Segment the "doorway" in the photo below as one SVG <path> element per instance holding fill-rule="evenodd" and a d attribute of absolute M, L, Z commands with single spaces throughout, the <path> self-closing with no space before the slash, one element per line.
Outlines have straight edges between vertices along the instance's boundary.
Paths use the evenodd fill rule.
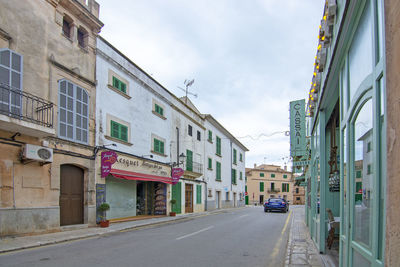
<path fill-rule="evenodd" d="M 259 202 L 261 205 L 264 204 L 264 195 L 260 195 L 259 197 L 259 201 L 261 202 Z"/>
<path fill-rule="evenodd" d="M 67 165 L 61 165 L 60 176 L 60 198 L 59 202 L 60 208 L 60 226 L 66 225 L 83 224 L 83 194 L 84 176 L 84 172 L 81 168 L 71 165 L 65 164 Z"/>
<path fill-rule="evenodd" d="M 221 192 L 220 191 L 216 191 L 216 208 L 219 209 L 220 209 L 221 205 L 220 207 L 220 201 L 221 195 L 220 197 Z"/>
<path fill-rule="evenodd" d="M 185 184 L 185 213 L 192 213 L 193 211 L 193 185 L 191 184 Z"/>

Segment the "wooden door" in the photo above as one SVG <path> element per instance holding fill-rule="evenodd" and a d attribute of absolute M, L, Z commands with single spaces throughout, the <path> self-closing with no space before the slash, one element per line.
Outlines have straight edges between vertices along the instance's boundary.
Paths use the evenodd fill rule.
<path fill-rule="evenodd" d="M 172 186 L 172 199 L 175 199 L 176 201 L 177 202 L 173 205 L 172 206 L 172 212 L 181 213 L 181 182 L 178 182 L 178 183 Z"/>
<path fill-rule="evenodd" d="M 185 184 L 185 213 L 192 213 L 193 211 L 193 185 L 191 184 Z"/>
<path fill-rule="evenodd" d="M 83 189 L 84 173 L 82 169 L 78 167 L 71 165 L 61 165 L 60 182 L 60 199 L 59 203 L 60 205 L 60 225 L 83 224 Z"/>

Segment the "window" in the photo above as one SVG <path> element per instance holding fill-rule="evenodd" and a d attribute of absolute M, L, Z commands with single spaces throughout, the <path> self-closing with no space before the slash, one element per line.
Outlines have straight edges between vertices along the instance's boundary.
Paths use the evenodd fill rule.
<path fill-rule="evenodd" d="M 299 201 L 301 200 L 300 197 L 296 197 L 296 200 Z"/>
<path fill-rule="evenodd" d="M 259 173 L 260 177 L 264 177 L 264 173 L 260 173 L 260 175 Z"/>
<path fill-rule="evenodd" d="M 160 115 L 163 116 L 164 116 L 164 111 L 162 107 L 157 104 L 155 104 L 154 109 L 155 107 L 155 112 Z"/>
<path fill-rule="evenodd" d="M 367 166 L 367 174 L 372 174 L 372 166 L 373 165 L 369 164 Z"/>
<path fill-rule="evenodd" d="M 216 162 L 216 179 L 217 181 L 221 181 L 221 164 L 220 162 Z"/>
<path fill-rule="evenodd" d="M 200 131 L 197 131 L 197 140 L 200 141 L 201 141 L 201 135 Z"/>
<path fill-rule="evenodd" d="M 229 201 L 229 192 L 226 192 L 226 201 Z"/>
<path fill-rule="evenodd" d="M 242 162 L 243 162 L 243 156 L 241 152 L 239 156 L 239 161 Z"/>
<path fill-rule="evenodd" d="M 201 185 L 196 185 L 196 202 L 197 204 L 201 204 L 202 187 Z"/>
<path fill-rule="evenodd" d="M 89 117 L 88 110 L 89 97 L 87 92 L 82 88 L 66 80 L 61 80 L 59 83 L 59 117 L 58 121 L 59 127 L 59 137 L 78 142 L 84 143 L 88 143 L 88 137 Z"/>
<path fill-rule="evenodd" d="M 287 175 L 285 174 L 284 173 L 283 178 L 287 178 Z"/>
<path fill-rule="evenodd" d="M 237 153 L 236 149 L 233 149 L 233 164 L 237 164 Z"/>
<path fill-rule="evenodd" d="M 126 84 L 119 79 L 113 76 L 112 79 L 113 87 L 126 94 Z"/>
<path fill-rule="evenodd" d="M 80 27 L 78 30 L 77 34 L 78 44 L 80 47 L 86 49 L 88 44 L 88 34 L 86 30 L 84 28 Z"/>
<path fill-rule="evenodd" d="M 154 138 L 154 149 L 153 147 L 154 152 L 161 153 L 159 154 L 164 154 L 164 142 L 160 140 L 159 140 L 156 138 Z"/>
<path fill-rule="evenodd" d="M 272 173 L 271 176 L 271 178 L 275 178 L 275 174 Z"/>
<path fill-rule="evenodd" d="M 111 120 L 111 137 L 116 138 L 123 141 L 128 142 L 128 127 L 124 125 Z"/>
<path fill-rule="evenodd" d="M 362 171 L 361 170 L 357 170 L 356 173 L 356 178 L 362 178 Z"/>
<path fill-rule="evenodd" d="M 187 150 L 186 153 L 186 170 L 189 171 L 193 171 L 193 152 L 191 150 Z"/>
<path fill-rule="evenodd" d="M 64 16 L 63 19 L 63 24 L 62 31 L 63 35 L 70 39 L 72 39 L 72 19 L 66 16 Z"/>
<path fill-rule="evenodd" d="M 299 192 L 299 188 L 296 188 L 296 194 L 300 193 Z"/>
<path fill-rule="evenodd" d="M 191 136 L 192 136 L 192 126 L 190 125 L 188 125 L 188 135 Z"/>
<path fill-rule="evenodd" d="M 221 156 L 221 138 L 217 136 L 216 137 L 216 154 L 220 156 Z"/>
<path fill-rule="evenodd" d="M 23 78 L 22 74 L 23 66 L 23 57 L 11 50 L 7 49 L 0 49 L 0 83 L 10 87 L 15 90 L 20 91 L 22 90 L 22 82 Z M 15 115 L 21 115 L 21 99 L 18 93 L 11 92 L 3 89 L 0 98 L 0 111 L 4 112 L 5 111 Z"/>
<path fill-rule="evenodd" d="M 212 143 L 212 131 L 210 130 L 208 130 L 208 141 Z"/>
<path fill-rule="evenodd" d="M 367 152 L 370 152 L 372 150 L 371 146 L 371 142 L 368 142 L 367 145 Z"/>
<path fill-rule="evenodd" d="M 235 169 L 232 169 L 232 179 L 231 177 L 232 181 L 232 184 L 235 184 L 236 186 L 237 182 L 237 173 Z"/>
<path fill-rule="evenodd" d="M 285 183 L 282 183 L 282 192 L 289 192 L 289 184 Z"/>
<path fill-rule="evenodd" d="M 208 158 L 208 169 L 211 170 L 212 170 L 212 159 L 210 158 Z"/>
<path fill-rule="evenodd" d="M 241 171 L 239 174 L 240 174 L 239 179 L 242 180 L 243 180 L 243 176 Z"/>
<path fill-rule="evenodd" d="M 273 183 L 271 183 L 271 191 L 274 191 L 275 189 L 275 184 Z"/>
<path fill-rule="evenodd" d="M 259 188 L 260 192 L 264 192 L 264 182 L 260 182 L 259 184 Z"/>

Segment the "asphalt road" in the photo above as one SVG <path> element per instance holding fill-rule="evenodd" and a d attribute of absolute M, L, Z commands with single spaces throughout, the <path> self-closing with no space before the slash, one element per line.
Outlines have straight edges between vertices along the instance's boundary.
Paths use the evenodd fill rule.
<path fill-rule="evenodd" d="M 238 266 L 242 267 L 249 266 L 283 266 L 286 255 L 286 248 L 290 224 L 289 213 L 264 213 L 263 208 L 258 206 L 198 217 L 188 221 L 137 230 L 123 232 L 106 236 L 82 240 L 8 253 L 0 255 L 0 266 L 54 266 L 58 267 L 67 266 L 134 266 L 143 267 L 164 266 L 185 267 Z"/>

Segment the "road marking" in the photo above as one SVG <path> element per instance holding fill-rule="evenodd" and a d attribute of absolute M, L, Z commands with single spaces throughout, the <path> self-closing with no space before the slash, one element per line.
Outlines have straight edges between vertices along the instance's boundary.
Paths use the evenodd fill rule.
<path fill-rule="evenodd" d="M 176 240 L 180 240 L 185 238 L 188 237 L 192 236 L 197 234 L 208 230 L 214 228 L 214 226 L 210 226 L 206 228 L 200 230 L 186 235 L 176 238 Z"/>
<path fill-rule="evenodd" d="M 240 216 L 237 218 L 241 218 L 249 216 L 248 214 Z"/>
<path fill-rule="evenodd" d="M 271 261 L 274 261 L 280 250 L 280 247 L 283 240 L 283 235 L 286 230 L 287 226 L 288 226 L 289 220 L 291 216 L 292 210 L 290 210 L 284 226 L 281 232 L 281 236 L 280 237 L 276 243 L 275 247 L 274 248 L 272 253 L 271 254 Z M 272 265 L 271 265 L 269 266 L 274 266 Z"/>

